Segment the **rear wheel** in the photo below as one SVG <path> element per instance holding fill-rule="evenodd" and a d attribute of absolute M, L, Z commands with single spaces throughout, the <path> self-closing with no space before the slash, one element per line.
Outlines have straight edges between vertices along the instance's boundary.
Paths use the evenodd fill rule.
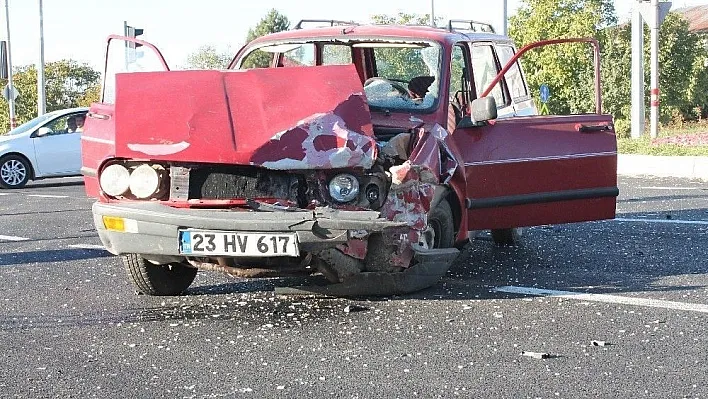
<path fill-rule="evenodd" d="M 14 188 L 20 188 L 26 185 L 30 178 L 30 166 L 26 159 L 17 155 L 9 155 L 0 159 L 0 187 L 13 189 Z"/>
<path fill-rule="evenodd" d="M 506 229 L 499 229 L 491 230 L 491 234 L 494 242 L 498 245 L 505 246 L 515 246 L 520 244 L 522 233 L 522 228 L 508 228 Z"/>
<path fill-rule="evenodd" d="M 187 289 L 191 284 L 195 278 L 198 270 L 181 263 L 173 263 L 158 265 L 150 263 L 141 256 L 137 254 L 126 254 L 121 257 L 129 278 L 139 292 L 148 295 L 164 296 L 167 295 L 178 295 Z"/>

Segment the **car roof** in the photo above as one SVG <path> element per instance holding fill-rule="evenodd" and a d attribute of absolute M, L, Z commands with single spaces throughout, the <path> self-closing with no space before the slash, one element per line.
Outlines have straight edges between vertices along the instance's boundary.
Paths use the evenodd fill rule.
<path fill-rule="evenodd" d="M 475 32 L 423 25 L 362 25 L 352 24 L 289 30 L 266 35 L 252 41 L 248 47 L 262 43 L 293 40 L 303 40 L 323 38 L 339 38 L 344 40 L 354 37 L 358 39 L 365 37 L 386 38 L 408 40 L 420 40 L 441 42 L 474 41 L 511 41 L 508 37 L 494 33 L 480 32 Z"/>

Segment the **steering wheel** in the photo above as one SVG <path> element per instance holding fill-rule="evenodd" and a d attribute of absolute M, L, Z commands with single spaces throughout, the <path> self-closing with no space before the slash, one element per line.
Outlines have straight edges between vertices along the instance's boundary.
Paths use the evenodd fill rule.
<path fill-rule="evenodd" d="M 380 77 L 371 77 L 364 82 L 364 87 L 369 85 L 376 81 L 382 81 L 390 85 L 405 98 L 410 98 L 410 94 L 407 88 L 400 83 L 386 78 Z"/>

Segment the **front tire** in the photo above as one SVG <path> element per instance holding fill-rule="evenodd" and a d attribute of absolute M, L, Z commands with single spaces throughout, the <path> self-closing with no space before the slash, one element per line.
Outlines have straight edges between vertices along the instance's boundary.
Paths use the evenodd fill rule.
<path fill-rule="evenodd" d="M 17 155 L 9 155 L 0 159 L 0 187 L 8 189 L 15 189 L 24 187 L 30 179 L 31 167 L 26 159 Z"/>
<path fill-rule="evenodd" d="M 122 256 L 122 260 L 130 280 L 140 293 L 148 295 L 161 296 L 178 295 L 185 291 L 191 284 L 195 278 L 198 270 L 180 263 L 173 263 L 158 265 L 150 263 L 141 256 L 137 254 L 127 254 Z"/>
<path fill-rule="evenodd" d="M 428 228 L 422 235 L 423 241 L 420 243 L 431 249 L 452 248 L 455 242 L 455 228 L 452 209 L 447 200 L 443 199 L 428 213 Z"/>

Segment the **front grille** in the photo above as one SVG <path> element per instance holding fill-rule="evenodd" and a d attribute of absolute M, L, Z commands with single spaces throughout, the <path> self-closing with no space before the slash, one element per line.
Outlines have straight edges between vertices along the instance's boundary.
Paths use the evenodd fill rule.
<path fill-rule="evenodd" d="M 245 199 L 268 198 L 287 199 L 298 203 L 299 176 L 284 172 L 252 168 L 216 167 L 191 168 L 189 180 L 189 199 Z"/>

